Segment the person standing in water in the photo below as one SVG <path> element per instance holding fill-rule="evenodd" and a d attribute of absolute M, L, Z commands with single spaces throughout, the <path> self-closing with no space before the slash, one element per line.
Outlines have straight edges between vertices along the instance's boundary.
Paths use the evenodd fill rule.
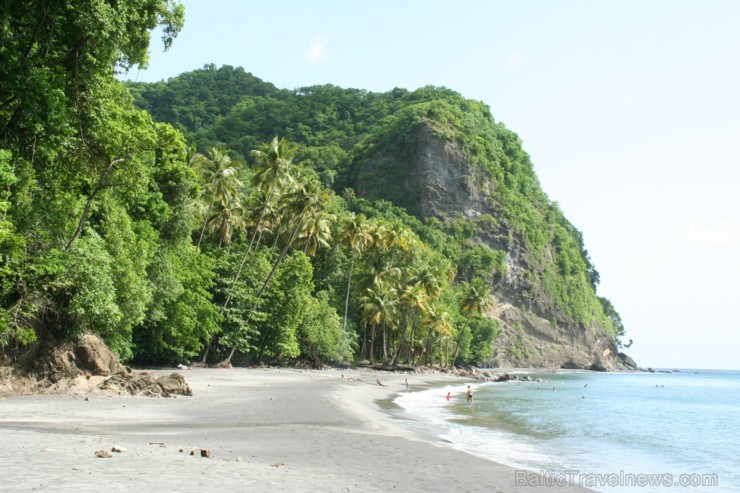
<path fill-rule="evenodd" d="M 469 384 L 467 387 L 467 400 L 468 402 L 472 402 L 473 398 L 473 389 L 472 389 Z"/>

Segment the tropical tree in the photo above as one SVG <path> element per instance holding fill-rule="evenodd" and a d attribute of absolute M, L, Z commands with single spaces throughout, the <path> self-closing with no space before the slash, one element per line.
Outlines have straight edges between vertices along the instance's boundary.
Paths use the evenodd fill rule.
<path fill-rule="evenodd" d="M 364 214 L 359 214 L 349 213 L 343 220 L 339 235 L 339 239 L 350 251 L 350 265 L 348 275 L 347 288 L 345 298 L 344 316 L 342 329 L 346 330 L 351 284 L 355 258 L 356 255 L 361 255 L 365 248 L 372 243 L 373 239 L 372 232 L 372 226 L 367 219 Z"/>
<path fill-rule="evenodd" d="M 294 181 L 291 175 L 293 168 L 292 158 L 295 154 L 296 148 L 292 146 L 284 139 L 280 139 L 276 136 L 268 143 L 259 148 L 252 151 L 252 156 L 256 158 L 258 163 L 253 169 L 253 183 L 266 194 L 262 209 L 255 225 L 255 229 L 232 283 L 237 283 L 254 244 L 256 238 L 260 230 L 262 221 L 269 206 L 272 196 L 276 189 Z M 228 294 L 224 303 L 224 308 L 228 307 L 231 297 Z"/>
<path fill-rule="evenodd" d="M 379 240 L 385 243 L 385 249 L 392 252 L 390 262 L 392 266 L 395 262 L 395 258 L 398 250 L 404 251 L 408 251 L 413 242 L 412 233 L 401 221 L 395 220 L 382 230 L 380 232 Z"/>
<path fill-rule="evenodd" d="M 413 275 L 411 282 L 420 285 L 432 300 L 438 300 L 441 294 L 442 284 L 440 280 L 441 274 L 440 272 L 428 265 L 423 265 L 420 270 Z"/>
<path fill-rule="evenodd" d="M 432 353 L 430 346 L 434 334 L 440 334 L 444 336 L 449 336 L 452 331 L 451 314 L 439 306 L 432 305 L 429 308 L 422 322 L 422 326 L 428 329 L 427 337 L 422 347 L 418 362 L 420 362 L 427 354 L 427 361 L 429 361 L 429 357 Z"/>
<path fill-rule="evenodd" d="M 383 360 L 387 361 L 388 357 L 387 348 L 387 327 L 394 324 L 396 319 L 396 307 L 398 303 L 397 290 L 388 283 L 377 281 L 373 286 L 366 289 L 365 293 L 360 299 L 362 310 L 362 322 L 371 324 L 371 330 L 369 350 L 369 360 L 374 363 L 374 356 L 376 332 L 377 327 L 380 326 L 382 330 L 383 340 L 382 351 L 383 349 Z"/>
<path fill-rule="evenodd" d="M 402 333 L 397 347 L 394 354 L 391 364 L 395 365 L 397 361 L 406 340 L 406 335 L 410 324 L 414 328 L 419 314 L 427 313 L 428 305 L 430 298 L 423 286 L 417 283 L 405 286 L 400 297 L 400 305 L 409 307 L 411 313 L 407 320 Z"/>
<path fill-rule="evenodd" d="M 256 297 L 255 305 L 248 315 L 245 321 L 246 325 L 270 282 L 293 245 L 299 231 L 304 228 L 307 219 L 320 214 L 330 201 L 330 193 L 326 190 L 322 190 L 320 184 L 314 180 L 307 183 L 296 185 L 292 191 L 284 196 L 283 215 L 290 226 L 291 230 L 290 234 L 284 245 L 282 250 L 272 269 L 263 283 Z M 237 348 L 235 344 L 225 362 L 230 362 Z M 264 345 L 259 348 L 258 354 L 263 355 Z M 262 338 L 264 342 L 268 338 Z"/>
<path fill-rule="evenodd" d="M 237 161 L 232 161 L 228 150 L 212 147 L 207 150 L 207 155 L 196 153 L 191 159 L 191 164 L 199 175 L 205 186 L 202 199 L 205 205 L 205 218 L 196 246 L 196 251 L 199 251 L 204 233 L 210 221 L 219 216 L 226 217 L 232 216 L 233 204 L 238 204 L 237 197 L 239 189 L 243 184 L 238 177 L 238 171 L 243 168 L 243 164 Z M 210 214 L 211 210 L 215 207 L 220 209 L 215 216 Z M 222 243 L 225 235 L 221 234 Z M 221 221 L 222 225 L 226 223 Z"/>
<path fill-rule="evenodd" d="M 296 240 L 297 245 L 303 245 L 303 252 L 313 258 L 320 247 L 327 248 L 330 246 L 332 224 L 336 219 L 336 215 L 330 213 L 324 210 L 318 209 L 313 211 L 303 219 L 302 229 Z"/>
<path fill-rule="evenodd" d="M 224 204 L 220 202 L 216 203 L 213 212 L 206 222 L 209 232 L 218 232 L 219 236 L 219 249 L 225 244 L 228 245 L 231 241 L 234 230 L 242 230 L 247 226 L 243 218 L 245 213 L 244 209 L 235 198 L 228 203 Z"/>
<path fill-rule="evenodd" d="M 273 233 L 277 236 L 278 227 L 280 223 L 281 218 L 275 194 L 271 195 L 268 201 L 268 194 L 261 189 L 255 188 L 249 198 L 249 204 L 246 210 L 247 215 L 246 219 L 256 230 L 258 234 L 253 250 L 258 250 L 265 233 L 269 234 Z M 260 216 L 262 216 L 262 220 L 258 221 Z"/>
<path fill-rule="evenodd" d="M 494 304 L 494 299 L 488 286 L 480 279 L 476 279 L 471 283 L 464 281 L 461 283 L 462 287 L 462 293 L 459 302 L 459 307 L 462 312 L 466 314 L 466 320 L 458 335 L 455 351 L 451 364 L 456 360 L 459 353 L 462 337 L 469 323 L 471 316 L 476 315 L 481 315 L 483 311 L 490 309 Z"/>

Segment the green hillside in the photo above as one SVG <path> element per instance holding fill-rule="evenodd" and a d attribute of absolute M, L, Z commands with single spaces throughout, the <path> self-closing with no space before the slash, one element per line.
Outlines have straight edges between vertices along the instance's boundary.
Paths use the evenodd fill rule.
<path fill-rule="evenodd" d="M 541 190 L 529 159 L 515 134 L 493 120 L 487 107 L 444 88 L 398 89 L 382 94 L 325 85 L 284 91 L 237 68 L 210 66 L 155 84 L 117 82 L 115 71 L 146 63 L 149 30 L 163 25 L 167 47 L 182 26 L 182 8 L 163 0 L 149 0 L 140 4 L 103 4 L 94 12 L 78 4 L 34 3 L 5 6 L 0 31 L 0 213 L 0 358 L 13 358 L 39 344 L 53 344 L 86 332 L 99 333 L 122 360 L 156 364 L 230 359 L 238 363 L 372 361 L 417 364 L 522 364 L 611 368 L 621 326 L 611 304 L 595 296 L 598 275 L 590 263 L 580 234 Z"/>
<path fill-rule="evenodd" d="M 517 293 L 509 294 L 519 301 L 535 302 L 542 317 L 552 321 L 579 325 L 616 336 L 621 330 L 617 316 L 607 301 L 598 299 L 595 292 L 599 279 L 585 249 L 582 236 L 541 189 L 535 171 L 517 135 L 494 120 L 486 104 L 466 99 L 449 89 L 428 87 L 411 92 L 401 89 L 380 93 L 326 86 L 264 91 L 269 85 L 238 68 L 208 66 L 161 83 L 130 85 L 140 106 L 184 131 L 190 141 L 201 148 L 218 144 L 234 150 L 235 157 L 248 159 L 249 150 L 272 135 L 282 135 L 300 146 L 296 159 L 317 171 L 323 183 L 341 194 L 347 187 L 372 204 L 384 199 L 406 211 L 399 217 L 430 244 L 437 246 L 458 269 L 461 279 L 480 277 L 494 286 L 505 274 L 504 256 L 512 247 L 520 251 L 526 273 Z M 465 218 L 462 210 L 450 209 L 424 215 L 419 183 L 409 182 L 419 150 L 419 128 L 427 128 L 436 138 L 453 143 L 467 162 L 466 185 L 486 204 L 484 213 L 473 219 Z M 197 126 L 192 121 L 205 121 L 207 112 L 193 119 L 171 119 L 172 114 L 187 113 L 194 93 L 209 101 L 225 98 L 231 88 L 241 88 L 242 96 L 227 113 L 213 107 L 212 124 Z M 373 211 L 350 203 L 349 209 L 373 215 Z"/>

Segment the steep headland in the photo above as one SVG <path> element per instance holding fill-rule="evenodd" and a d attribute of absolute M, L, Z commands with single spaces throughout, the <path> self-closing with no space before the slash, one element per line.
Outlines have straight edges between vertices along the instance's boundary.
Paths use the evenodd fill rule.
<path fill-rule="evenodd" d="M 492 287 L 497 302 L 485 315 L 497 321 L 499 331 L 494 343 L 495 350 L 486 363 L 495 366 L 541 366 L 609 370 L 624 367 L 617 345 L 623 327 L 610 302 L 597 296 L 598 273 L 591 263 L 581 235 L 542 190 L 533 167 L 516 134 L 497 122 L 483 103 L 469 100 L 448 89 L 427 87 L 411 92 L 399 88 L 383 94 L 324 85 L 293 90 L 279 90 L 240 69 L 207 67 L 157 84 L 131 84 L 138 103 L 158 118 L 180 127 L 198 147 L 223 143 L 245 158 L 256 144 L 279 134 L 302 146 L 298 156 L 339 193 L 352 188 L 357 197 L 374 204 L 386 200 L 420 220 L 419 235 L 454 260 L 461 280 L 483 275 Z M 444 232 L 435 246 L 428 229 Z M 357 210 L 373 214 L 366 202 Z"/>

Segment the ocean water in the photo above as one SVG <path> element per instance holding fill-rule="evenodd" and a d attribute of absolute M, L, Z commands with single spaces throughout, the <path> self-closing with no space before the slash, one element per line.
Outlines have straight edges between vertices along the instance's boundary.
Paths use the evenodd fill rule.
<path fill-rule="evenodd" d="M 719 493 L 740 492 L 740 371 L 681 370 L 667 373 L 529 373 L 535 382 L 469 383 L 475 390 L 474 402 L 467 402 L 464 394 L 467 384 L 434 388 L 400 394 L 393 402 L 399 406 L 393 414 L 406 426 L 435 435 L 452 446 L 515 467 L 517 483 L 538 485 L 582 485 L 601 492 L 702 492 Z M 445 397 L 449 391 L 454 397 L 448 401 Z"/>

